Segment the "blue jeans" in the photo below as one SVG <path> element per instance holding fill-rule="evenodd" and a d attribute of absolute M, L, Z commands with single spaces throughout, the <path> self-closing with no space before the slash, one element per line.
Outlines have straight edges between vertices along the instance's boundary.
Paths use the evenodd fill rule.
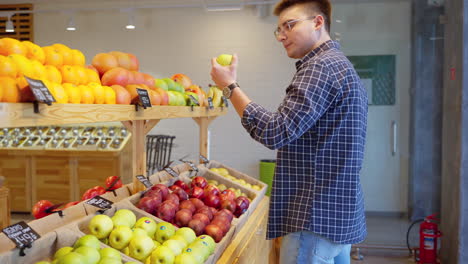
<path fill-rule="evenodd" d="M 280 264 L 350 264 L 350 255 L 351 245 L 336 244 L 325 238 L 308 231 L 302 231 L 300 232 L 290 233 L 282 238 L 280 253 Z"/>

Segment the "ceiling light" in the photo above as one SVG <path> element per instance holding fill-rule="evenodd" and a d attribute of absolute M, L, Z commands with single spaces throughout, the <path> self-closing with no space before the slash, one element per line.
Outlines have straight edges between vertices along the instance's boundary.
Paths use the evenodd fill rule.
<path fill-rule="evenodd" d="M 11 19 L 11 15 L 12 17 L 11 13 L 9 16 L 8 14 L 8 19 L 6 23 L 6 26 L 5 31 L 8 32 L 15 32 L 13 21 Z"/>
<path fill-rule="evenodd" d="M 134 29 L 136 28 L 135 24 L 134 13 L 133 11 L 129 11 L 128 16 L 128 22 L 126 26 L 126 29 Z"/>
<path fill-rule="evenodd" d="M 71 15 L 68 21 L 68 24 L 66 30 L 69 31 L 75 31 L 76 29 L 75 20 L 74 22 L 74 17 L 75 16 Z"/>

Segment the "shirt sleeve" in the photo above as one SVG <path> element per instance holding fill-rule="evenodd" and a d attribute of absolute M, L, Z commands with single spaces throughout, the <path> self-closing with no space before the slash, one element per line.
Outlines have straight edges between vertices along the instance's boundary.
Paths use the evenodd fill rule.
<path fill-rule="evenodd" d="M 333 103 L 339 91 L 334 85 L 333 79 L 329 71 L 325 66 L 316 63 L 299 70 L 294 77 L 292 82 L 286 91 L 286 96 L 276 112 L 270 112 L 258 104 L 253 102 L 249 103 L 245 109 L 241 120 L 242 124 L 253 139 L 271 149 L 278 149 L 291 142 L 295 141 L 314 125 Z"/>

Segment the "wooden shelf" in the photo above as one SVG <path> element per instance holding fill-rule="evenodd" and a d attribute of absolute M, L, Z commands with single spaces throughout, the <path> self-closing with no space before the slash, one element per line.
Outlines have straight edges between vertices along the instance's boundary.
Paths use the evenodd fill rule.
<path fill-rule="evenodd" d="M 191 107 L 185 106 L 157 106 L 145 109 L 140 106 L 137 112 L 134 105 L 111 105 L 79 104 L 54 104 L 50 106 L 43 104 L 39 105 L 39 114 L 34 113 L 34 108 L 32 103 L 0 103 L 0 119 L 1 127 L 15 127 L 38 126 L 73 124 L 137 120 L 168 119 L 173 118 L 216 117 L 227 113 L 227 108 L 220 108 L 208 109 L 205 107 L 193 107 L 193 112 Z"/>

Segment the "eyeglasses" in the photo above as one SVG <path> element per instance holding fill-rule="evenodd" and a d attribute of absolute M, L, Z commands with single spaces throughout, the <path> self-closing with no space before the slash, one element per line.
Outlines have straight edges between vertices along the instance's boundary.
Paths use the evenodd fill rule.
<path fill-rule="evenodd" d="M 280 35 L 281 34 L 286 32 L 290 32 L 297 23 L 303 21 L 308 20 L 312 20 L 316 18 L 318 16 L 314 16 L 310 17 L 302 19 L 298 19 L 290 20 L 285 22 L 279 27 L 274 31 L 274 34 L 277 39 Z"/>

